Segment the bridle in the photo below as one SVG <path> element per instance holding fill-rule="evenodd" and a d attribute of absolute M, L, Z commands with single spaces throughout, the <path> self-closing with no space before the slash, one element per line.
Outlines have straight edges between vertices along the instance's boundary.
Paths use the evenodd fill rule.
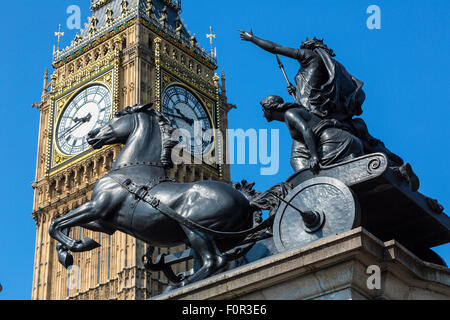
<path fill-rule="evenodd" d="M 124 168 L 135 167 L 141 166 L 154 167 L 161 168 L 165 169 L 165 165 L 161 162 L 143 161 L 139 161 L 137 162 L 130 162 L 122 164 L 111 170 L 111 172 L 117 171 Z M 133 114 L 133 133 L 136 129 L 136 114 Z M 108 124 L 109 129 L 110 129 L 115 136 L 116 133 L 114 129 L 111 124 Z"/>

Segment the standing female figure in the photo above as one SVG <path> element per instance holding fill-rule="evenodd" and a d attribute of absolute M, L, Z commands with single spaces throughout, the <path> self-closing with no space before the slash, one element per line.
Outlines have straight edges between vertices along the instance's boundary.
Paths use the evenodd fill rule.
<path fill-rule="evenodd" d="M 253 35 L 252 31 L 248 32 L 241 31 L 240 35 L 242 40 L 251 42 L 263 49 L 271 53 L 281 55 L 298 60 L 301 67 L 296 75 L 295 80 L 297 87 L 289 86 L 288 90 L 290 94 L 295 94 L 295 102 L 316 115 L 323 118 L 342 120 L 350 119 L 354 116 L 358 116 L 362 114 L 362 105 L 365 99 L 365 94 L 362 89 L 363 83 L 348 73 L 342 64 L 334 59 L 335 55 L 332 49 L 328 48 L 321 40 L 315 38 L 304 41 L 299 48 L 289 48 L 270 41 L 264 40 Z"/>

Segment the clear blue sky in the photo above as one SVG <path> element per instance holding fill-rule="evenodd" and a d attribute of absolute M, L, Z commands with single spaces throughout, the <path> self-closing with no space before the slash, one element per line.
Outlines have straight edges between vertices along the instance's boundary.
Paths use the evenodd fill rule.
<path fill-rule="evenodd" d="M 263 190 L 276 183 L 282 181 L 292 173 L 289 163 L 290 137 L 282 124 L 267 124 L 263 119 L 258 102 L 268 94 L 278 94 L 288 99 L 284 82 L 273 56 L 239 40 L 238 30 L 253 27 L 254 34 L 297 48 L 305 38 L 315 36 L 322 38 L 337 53 L 337 58 L 355 76 L 365 82 L 366 99 L 363 116 L 373 135 L 384 141 L 389 148 L 411 163 L 421 180 L 421 192 L 440 201 L 449 212 L 450 153 L 449 108 L 449 24 L 450 4 L 449 0 L 419 1 L 342 1 L 324 0 L 320 1 L 256 0 L 242 1 L 184 0 L 182 16 L 189 29 L 196 34 L 203 47 L 209 50 L 209 43 L 205 36 L 211 24 L 217 36 L 215 43 L 218 51 L 220 69 L 226 70 L 229 101 L 239 106 L 230 113 L 230 128 L 280 129 L 281 146 L 280 171 L 276 176 L 259 176 L 260 165 L 232 166 L 233 180 L 246 179 L 257 182 L 257 189 Z M 83 23 L 88 20 L 90 0 L 73 1 L 62 0 L 34 1 L 28 0 L 3 2 L 0 61 L 1 65 L 1 118 L 0 133 L 2 138 L 0 164 L 3 171 L 0 195 L 0 282 L 4 288 L 0 299 L 30 299 L 32 282 L 35 239 L 35 224 L 31 217 L 33 193 L 30 182 L 34 181 L 39 112 L 31 108 L 31 103 L 39 101 L 45 67 L 50 67 L 52 49 L 56 41 L 53 34 L 59 24 L 64 25 L 67 18 L 66 7 L 76 3 L 82 7 Z M 382 21 L 381 30 L 369 30 L 366 26 L 366 9 L 371 3 L 381 7 Z M 298 68 L 297 62 L 283 59 L 288 73 L 292 79 Z M 435 249 L 450 263 L 450 246 Z M 68 44 L 74 37 L 75 31 L 62 30 L 67 32 L 62 44 Z"/>

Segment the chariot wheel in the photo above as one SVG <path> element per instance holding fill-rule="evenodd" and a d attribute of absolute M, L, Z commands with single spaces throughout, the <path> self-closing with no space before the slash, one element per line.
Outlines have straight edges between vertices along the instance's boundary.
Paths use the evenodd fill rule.
<path fill-rule="evenodd" d="M 344 232 L 352 229 L 360 225 L 360 210 L 358 200 L 351 190 L 341 181 L 333 178 L 325 177 L 318 177 L 307 180 L 291 190 L 279 207 L 276 213 L 273 228 L 273 232 L 274 240 L 277 250 L 281 252 L 305 246 L 317 240 Z"/>

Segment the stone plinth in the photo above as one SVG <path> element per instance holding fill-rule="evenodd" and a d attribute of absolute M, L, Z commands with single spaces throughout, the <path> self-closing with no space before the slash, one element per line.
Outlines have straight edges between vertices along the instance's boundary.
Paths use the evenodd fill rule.
<path fill-rule="evenodd" d="M 361 227 L 348 232 L 320 240 L 305 247 L 282 253 L 210 278 L 164 295 L 156 296 L 154 300 L 185 299 L 197 300 L 216 299 L 225 300 L 229 299 L 288 300 L 313 299 L 313 300 L 382 299 L 414 300 L 419 299 L 450 299 L 450 269 L 422 261 L 396 241 L 382 242 Z M 380 288 L 369 289 L 367 283 L 376 284 L 370 276 L 374 273 L 367 273 L 369 266 L 380 266 Z"/>

